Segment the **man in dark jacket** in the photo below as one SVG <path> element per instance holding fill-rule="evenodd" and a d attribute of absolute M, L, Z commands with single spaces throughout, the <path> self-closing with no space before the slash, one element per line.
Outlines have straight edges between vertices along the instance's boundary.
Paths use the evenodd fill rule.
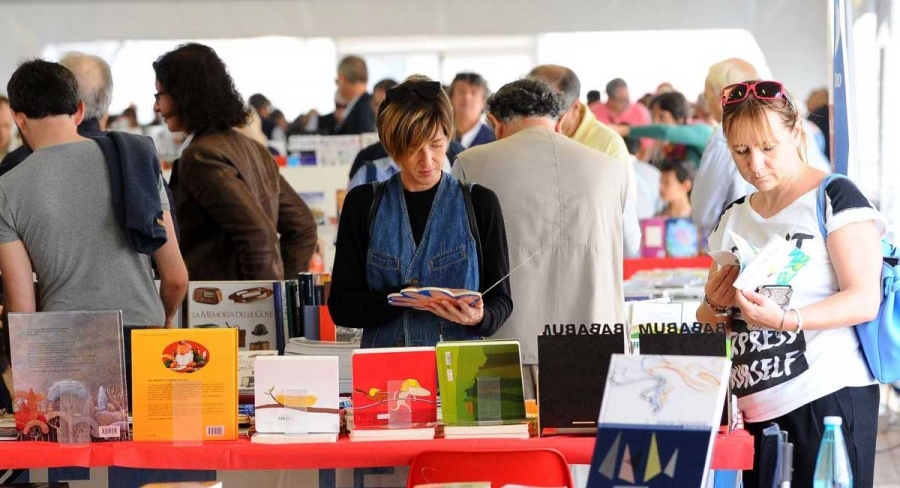
<path fill-rule="evenodd" d="M 339 124 L 336 130 L 336 134 L 357 134 L 375 132 L 375 115 L 372 108 L 371 96 L 367 91 L 368 74 L 366 63 L 362 58 L 355 56 L 347 56 L 338 64 L 338 72 L 336 81 L 340 97 L 348 102 L 344 119 Z"/>

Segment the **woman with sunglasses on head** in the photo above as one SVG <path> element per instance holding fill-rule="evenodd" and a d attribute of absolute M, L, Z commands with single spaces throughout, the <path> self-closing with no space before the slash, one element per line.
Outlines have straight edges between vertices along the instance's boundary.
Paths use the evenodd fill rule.
<path fill-rule="evenodd" d="M 828 184 L 824 205 L 827 240 L 819 229 L 817 206 L 818 188 L 826 174 L 806 164 L 801 156 L 804 143 L 801 115 L 781 83 L 773 81 L 751 81 L 728 86 L 723 91 L 723 129 L 739 173 L 758 190 L 728 205 L 709 239 L 710 250 L 728 250 L 735 246 L 734 234 L 761 248 L 773 235 L 786 237 L 811 258 L 790 282 L 792 296 L 784 308 L 761 292 L 733 288 L 739 268 L 711 266 L 703 305 L 698 312 L 698 319 L 705 322 L 730 321 L 733 357 L 731 387 L 750 433 L 755 437 L 758 465 L 763 430 L 773 421 L 788 433 L 788 440 L 794 444 L 793 486 L 811 487 L 817 454 L 824 430 L 824 416 L 840 416 L 856 487 L 872 487 L 879 399 L 879 389 L 869 371 L 853 326 L 876 317 L 880 305 L 881 237 L 886 229 L 884 220 L 852 182 L 843 178 Z M 749 470 L 744 477 L 746 487 L 757 487 L 760 474 Z"/>
<path fill-rule="evenodd" d="M 470 340 L 492 335 L 502 326 L 513 309 L 508 281 L 503 279 L 509 270 L 507 245 L 502 213 L 495 192 L 481 186 L 464 186 L 450 174 L 441 170 L 447 145 L 453 135 L 453 114 L 449 99 L 437 81 L 409 80 L 388 91 L 377 115 L 378 135 L 387 152 L 402 170 L 384 182 L 357 186 L 347 194 L 341 215 L 329 303 L 329 308 L 336 325 L 363 328 L 362 347 L 433 346 L 440 340 Z M 409 287 L 434 287 L 482 291 L 499 281 L 481 300 L 447 298 L 414 308 L 396 305 L 412 305 L 415 300 L 401 300 L 389 305 L 388 295 Z"/>

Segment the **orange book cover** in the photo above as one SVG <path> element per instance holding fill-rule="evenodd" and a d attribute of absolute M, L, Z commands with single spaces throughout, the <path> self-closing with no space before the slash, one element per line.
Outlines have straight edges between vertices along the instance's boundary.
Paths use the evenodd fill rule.
<path fill-rule="evenodd" d="M 238 367 L 238 331 L 234 329 L 164 329 L 136 330 L 132 332 L 133 390 L 133 435 L 135 441 L 193 441 L 236 440 L 238 433 L 237 411 L 238 407 L 237 383 Z"/>

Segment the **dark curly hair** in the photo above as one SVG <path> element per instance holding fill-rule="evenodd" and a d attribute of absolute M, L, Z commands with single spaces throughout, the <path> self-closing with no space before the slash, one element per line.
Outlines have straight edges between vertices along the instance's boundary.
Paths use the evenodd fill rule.
<path fill-rule="evenodd" d="M 486 110 L 503 123 L 518 117 L 548 117 L 556 120 L 567 110 L 565 94 L 555 92 L 549 85 L 540 79 L 533 77 L 528 77 L 506 84 L 486 100 Z"/>
<path fill-rule="evenodd" d="M 689 115 L 690 108 L 687 100 L 681 92 L 673 91 L 674 92 L 663 93 L 656 96 L 651 100 L 649 108 L 656 106 L 661 110 L 671 113 L 675 120 L 681 124 L 685 123 Z"/>
<path fill-rule="evenodd" d="M 174 114 L 178 116 L 186 131 L 200 133 L 211 131 L 222 131 L 245 125 L 249 119 L 250 111 L 245 106 L 242 98 L 236 89 L 225 65 L 212 48 L 198 43 L 190 43 L 182 45 L 158 58 L 153 64 L 157 80 L 163 89 L 172 99 L 174 106 Z"/>

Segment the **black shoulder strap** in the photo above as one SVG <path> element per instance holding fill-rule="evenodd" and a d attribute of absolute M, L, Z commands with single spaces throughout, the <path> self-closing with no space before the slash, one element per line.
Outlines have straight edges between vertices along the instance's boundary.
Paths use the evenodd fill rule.
<path fill-rule="evenodd" d="M 475 240 L 476 246 L 479 269 L 480 275 L 483 271 L 483 254 L 481 241 L 472 201 L 471 190 L 475 183 L 464 183 L 460 181 L 468 216 L 470 232 Z"/>
<path fill-rule="evenodd" d="M 372 204 L 368 213 L 367 226 L 369 235 L 371 238 L 371 233 L 377 211 L 384 194 L 388 179 L 384 181 L 372 182 L 374 195 Z"/>

